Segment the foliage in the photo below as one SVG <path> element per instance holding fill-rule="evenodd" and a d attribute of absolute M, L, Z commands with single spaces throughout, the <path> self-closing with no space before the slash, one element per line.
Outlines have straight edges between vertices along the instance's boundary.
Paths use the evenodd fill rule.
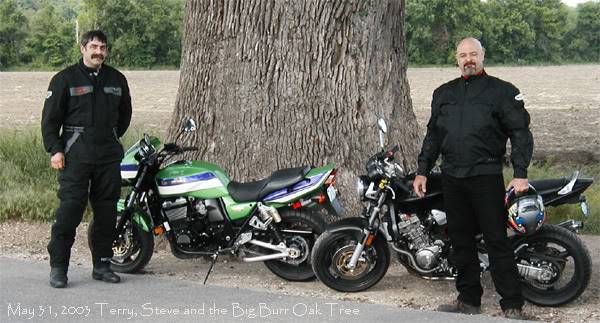
<path fill-rule="evenodd" d="M 19 66 L 28 66 L 39 69 L 63 67 L 76 61 L 79 56 L 78 38 L 83 32 L 94 29 L 102 29 L 109 37 L 109 50 L 108 63 L 116 66 L 138 68 L 142 67 L 165 66 L 175 67 L 179 65 L 181 50 L 181 40 L 184 0 L 3 0 L 0 4 L 0 70 L 13 69 Z"/>
<path fill-rule="evenodd" d="M 591 1 L 581 4 L 576 8 L 567 7 L 559 0 L 460 0 L 406 0 L 406 20 L 405 29 L 409 62 L 416 65 L 453 64 L 456 42 L 466 36 L 472 36 L 480 39 L 486 48 L 486 58 L 489 63 L 502 64 L 529 64 L 573 62 L 600 62 L 600 1 Z M 75 35 L 77 21 L 80 33 L 93 29 L 103 29 L 109 37 L 109 63 L 120 67 L 147 68 L 158 66 L 178 67 L 180 61 L 184 0 L 1 0 L 0 5 L 0 70 L 13 69 L 23 66 L 42 69 L 62 67 L 75 61 L 80 56 Z"/>
<path fill-rule="evenodd" d="M 576 60 L 593 61 L 597 62 L 600 61 L 600 2 L 588 2 L 582 4 L 577 7 L 577 19 L 575 24 L 575 28 L 567 33 L 567 37 L 563 41 Z"/>
<path fill-rule="evenodd" d="M 15 65 L 20 61 L 20 54 L 27 32 L 27 21 L 23 12 L 14 0 L 8 0 L 0 2 L 0 70 L 4 67 Z"/>
<path fill-rule="evenodd" d="M 440 0 L 406 0 L 406 33 L 409 62 L 419 65 L 448 64 L 455 62 L 454 55 L 456 42 L 466 36 L 479 38 L 486 49 L 486 60 L 491 63 L 514 64 L 577 62 L 600 62 L 600 1 L 591 1 L 581 4 L 575 10 L 568 7 L 559 0 L 464 0 L 460 1 Z"/>

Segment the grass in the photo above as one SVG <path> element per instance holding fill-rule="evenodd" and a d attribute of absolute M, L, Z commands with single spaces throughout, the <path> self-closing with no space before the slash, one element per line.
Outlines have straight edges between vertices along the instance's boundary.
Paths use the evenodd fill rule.
<path fill-rule="evenodd" d="M 51 221 L 54 217 L 54 212 L 58 204 L 56 193 L 58 186 L 56 177 L 58 173 L 49 167 L 49 157 L 43 148 L 39 129 L 26 129 L 14 130 L 5 129 L 0 131 L 0 222 L 12 219 L 18 220 Z M 583 233 L 600 234 L 600 187 L 599 183 L 595 183 L 584 193 L 589 204 L 591 213 L 587 219 L 583 216 L 579 205 L 566 205 L 547 209 L 550 223 L 556 223 L 569 219 L 584 220 L 585 224 Z M 531 166 L 529 172 L 529 179 L 536 179 L 562 177 L 569 177 L 574 170 L 580 170 L 580 177 L 592 177 L 600 181 L 600 165 L 591 165 L 577 166 L 561 165 L 550 161 L 543 164 L 536 164 Z M 126 148 L 141 138 L 142 130 L 134 128 L 128 131 L 123 141 Z M 146 130 L 152 134 L 164 137 L 164 132 L 157 129 Z M 510 178 L 511 170 L 505 169 L 505 178 Z M 89 219 L 89 207 L 85 216 Z"/>
<path fill-rule="evenodd" d="M 49 221 L 54 220 L 54 213 L 58 205 L 58 198 L 56 194 L 58 189 L 57 176 L 58 172 L 49 167 L 49 156 L 44 150 L 39 129 L 0 129 L 0 184 L 0 222 L 10 220 Z M 123 140 L 124 146 L 128 147 L 141 138 L 142 131 L 137 129 L 130 129 Z M 89 206 L 84 214 L 85 220 L 89 219 L 90 213 Z M 158 133 L 150 132 L 159 136 Z"/>

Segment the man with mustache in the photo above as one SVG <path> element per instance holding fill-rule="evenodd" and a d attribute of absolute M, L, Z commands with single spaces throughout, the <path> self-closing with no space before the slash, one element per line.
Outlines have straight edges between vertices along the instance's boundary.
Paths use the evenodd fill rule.
<path fill-rule="evenodd" d="M 110 260 L 113 256 L 112 243 L 115 236 L 116 206 L 120 193 L 120 162 L 123 157 L 123 148 L 119 139 L 126 131 L 130 123 L 132 111 L 131 100 L 128 86 L 125 76 L 120 72 L 104 63 L 108 53 L 106 35 L 102 31 L 96 30 L 83 34 L 80 46 L 82 57 L 78 63 L 68 67 L 55 75 L 50 82 L 42 113 L 41 130 L 45 148 L 50 155 L 50 166 L 59 171 L 58 175 L 60 204 L 56 212 L 56 220 L 52 227 L 48 250 L 50 257 L 50 286 L 63 289 L 67 284 L 67 274 L 71 250 L 75 237 L 76 229 L 80 222 L 89 198 L 94 216 L 94 224 L 90 238 L 93 264 L 92 277 L 97 280 L 113 283 L 118 283 L 121 279 L 110 269 Z"/>
<path fill-rule="evenodd" d="M 433 95 L 431 116 L 427 126 L 427 131 L 419 157 L 417 175 L 413 183 L 413 189 L 418 196 L 422 197 L 426 194 L 427 178 L 439 155 L 442 155 L 442 183 L 449 233 L 453 248 L 452 260 L 458 272 L 456 283 L 459 297 L 451 304 L 440 305 L 438 311 L 479 314 L 483 290 L 480 283 L 480 270 L 475 235 L 482 231 L 490 260 L 492 277 L 496 290 L 501 295 L 500 305 L 506 318 L 523 319 L 522 307 L 524 302 L 521 293 L 520 282 L 512 248 L 508 239 L 506 230 L 507 214 L 503 201 L 505 192 L 502 171 L 502 162 L 506 149 L 507 139 L 511 142 L 511 158 L 514 174 L 508 188 L 513 187 L 518 194 L 528 191 L 527 169 L 533 152 L 533 138 L 529 129 L 530 117 L 524 106 L 523 97 L 514 85 L 487 74 L 483 68 L 484 50 L 479 41 L 473 38 L 465 38 L 458 43 L 456 57 L 462 76 L 436 88 Z"/>

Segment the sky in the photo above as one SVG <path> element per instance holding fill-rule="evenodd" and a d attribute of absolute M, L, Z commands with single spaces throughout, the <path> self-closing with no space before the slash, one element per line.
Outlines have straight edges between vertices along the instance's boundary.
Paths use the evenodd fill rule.
<path fill-rule="evenodd" d="M 589 1 L 590 0 L 561 0 L 563 3 L 576 8 L 577 4 Z"/>

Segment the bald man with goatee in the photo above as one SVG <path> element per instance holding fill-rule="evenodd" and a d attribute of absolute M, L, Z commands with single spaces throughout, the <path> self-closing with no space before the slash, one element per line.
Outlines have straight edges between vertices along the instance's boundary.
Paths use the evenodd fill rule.
<path fill-rule="evenodd" d="M 482 233 L 490 260 L 491 275 L 497 292 L 501 295 L 500 305 L 506 318 L 524 319 L 522 308 L 524 302 L 522 297 L 519 277 L 512 247 L 508 239 L 506 230 L 507 214 L 503 201 L 505 193 L 502 169 L 507 140 L 511 142 L 511 161 L 513 169 L 513 176 L 506 190 L 513 188 L 517 194 L 528 191 L 527 169 L 531 160 L 533 148 L 533 138 L 529 129 L 530 117 L 524 106 L 523 96 L 514 85 L 487 74 L 484 68 L 485 50 L 476 38 L 465 38 L 458 43 L 456 57 L 461 76 L 437 88 L 433 94 L 431 116 L 427 126 L 427 131 L 419 157 L 417 175 L 413 183 L 414 192 L 421 197 L 427 193 L 427 178 L 437 159 L 441 155 L 442 184 L 449 231 L 453 249 L 452 260 L 457 270 L 456 287 L 459 295 L 452 303 L 439 306 L 439 311 L 479 315 L 483 291 L 480 281 L 480 268 L 475 239 L 478 232 Z"/>

